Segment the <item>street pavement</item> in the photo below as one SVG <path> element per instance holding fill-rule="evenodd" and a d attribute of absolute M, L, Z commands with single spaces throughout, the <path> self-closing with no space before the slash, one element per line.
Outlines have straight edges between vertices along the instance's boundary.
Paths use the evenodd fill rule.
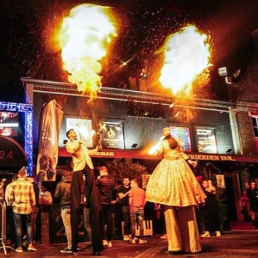
<path fill-rule="evenodd" d="M 134 244 L 121 240 L 116 240 L 112 241 L 113 247 L 105 247 L 105 249 L 102 253 L 102 257 L 117 258 L 127 258 L 131 257 L 138 258 L 148 257 L 149 258 L 153 257 L 157 258 L 162 257 L 186 257 L 190 258 L 195 257 L 212 257 L 221 258 L 228 257 L 226 258 L 258 257 L 258 229 L 249 229 L 247 230 L 231 230 L 223 233 L 221 237 L 212 236 L 207 238 L 201 238 L 202 252 L 197 254 L 187 253 L 175 255 L 167 254 L 167 239 L 161 239 L 159 235 L 148 237 L 146 237 L 147 243 L 142 245 L 138 243 Z M 36 244 L 37 252 L 27 252 L 25 249 L 23 253 L 17 253 L 8 247 L 5 255 L 2 246 L 1 248 L 0 257 L 9 257 L 32 258 L 32 257 L 39 258 L 75 257 L 74 255 L 61 253 L 60 250 L 66 247 L 64 243 L 58 243 L 46 245 L 44 244 Z M 80 243 L 78 248 L 82 249 L 78 252 L 78 256 L 89 257 L 97 257 L 92 255 L 92 249 L 83 249 L 88 243 Z"/>

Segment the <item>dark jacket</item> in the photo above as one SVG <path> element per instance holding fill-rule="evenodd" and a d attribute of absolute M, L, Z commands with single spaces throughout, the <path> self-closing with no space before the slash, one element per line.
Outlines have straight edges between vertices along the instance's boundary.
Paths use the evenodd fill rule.
<path fill-rule="evenodd" d="M 249 188 L 248 190 L 247 188 L 247 196 L 249 199 L 250 207 L 251 211 L 256 211 L 257 213 L 258 209 L 258 190 L 257 188 L 253 189 Z"/>
<path fill-rule="evenodd" d="M 54 198 L 59 202 L 60 206 L 69 205 L 70 205 L 71 201 L 71 182 L 67 181 L 62 181 L 57 184 L 54 195 Z"/>
<path fill-rule="evenodd" d="M 113 196 L 115 185 L 115 180 L 113 176 L 109 175 L 105 175 L 101 176 L 97 179 L 96 184 L 99 190 L 100 198 L 100 203 L 103 204 L 111 204 L 112 199 L 113 201 Z"/>

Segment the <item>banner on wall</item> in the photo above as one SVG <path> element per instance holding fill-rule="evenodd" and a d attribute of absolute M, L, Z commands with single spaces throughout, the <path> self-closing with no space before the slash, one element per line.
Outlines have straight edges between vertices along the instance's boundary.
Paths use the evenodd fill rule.
<path fill-rule="evenodd" d="M 216 175 L 217 187 L 222 188 L 226 188 L 225 182 L 225 178 L 224 175 L 218 174 Z"/>
<path fill-rule="evenodd" d="M 100 143 L 102 148 L 107 149 L 111 148 L 112 149 L 124 149 L 124 140 L 123 123 L 113 122 L 101 122 L 99 126 Z"/>
<path fill-rule="evenodd" d="M 40 124 L 39 146 L 38 151 L 36 172 L 38 177 L 39 181 L 56 181 L 56 168 L 58 160 L 58 150 L 59 134 L 63 117 L 63 112 L 60 107 L 57 103 L 55 99 L 50 101 L 43 107 Z"/>

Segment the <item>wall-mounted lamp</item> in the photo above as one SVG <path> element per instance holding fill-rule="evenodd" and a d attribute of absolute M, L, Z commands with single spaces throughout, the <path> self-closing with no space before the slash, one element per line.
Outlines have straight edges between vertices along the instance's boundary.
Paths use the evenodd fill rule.
<path fill-rule="evenodd" d="M 235 70 L 232 74 L 228 74 L 227 67 L 221 67 L 218 69 L 218 73 L 220 76 L 225 78 L 225 83 L 229 85 L 234 83 L 232 82 L 236 82 L 235 81 L 239 76 L 241 72 L 241 68 L 240 70 L 239 68 Z"/>
<path fill-rule="evenodd" d="M 227 67 L 222 67 L 218 68 L 218 74 L 223 77 L 223 76 L 227 76 L 228 74 Z"/>
<path fill-rule="evenodd" d="M 132 144 L 131 148 L 133 149 L 137 149 L 135 148 L 139 145 L 137 143 L 133 143 L 135 144 Z"/>

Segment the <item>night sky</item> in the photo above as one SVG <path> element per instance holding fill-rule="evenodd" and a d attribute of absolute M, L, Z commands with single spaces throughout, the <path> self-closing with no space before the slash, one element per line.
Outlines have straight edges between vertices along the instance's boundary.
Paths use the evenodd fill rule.
<path fill-rule="evenodd" d="M 20 82 L 19 77 L 31 77 L 37 79 L 60 81 L 67 82 L 67 74 L 62 70 L 60 53 L 53 48 L 49 40 L 51 31 L 60 22 L 60 18 L 68 14 L 71 8 L 82 3 L 91 3 L 112 6 L 118 18 L 119 34 L 110 50 L 108 61 L 105 60 L 102 73 L 103 77 L 102 84 L 109 87 L 119 87 L 120 83 L 126 81 L 130 75 L 136 75 L 144 67 L 148 66 L 150 74 L 155 68 L 155 63 L 158 62 L 156 52 L 161 46 L 167 36 L 189 23 L 195 24 L 201 31 L 209 35 L 212 52 L 211 80 L 208 89 L 210 98 L 222 100 L 227 100 L 227 96 L 224 90 L 224 81 L 218 75 L 218 67 L 227 66 L 228 70 L 233 73 L 236 69 L 240 68 L 242 72 L 240 78 L 244 73 L 254 54 L 254 48 L 251 34 L 258 26 L 258 0 L 168 0 L 128 0 L 90 1 L 92 2 L 65 0 L 0 0 L 0 13 L 1 25 L 0 36 L 1 40 L 0 57 L 0 100 L 23 102 L 23 88 Z M 116 69 L 122 61 L 133 59 L 125 69 L 121 70 Z"/>

